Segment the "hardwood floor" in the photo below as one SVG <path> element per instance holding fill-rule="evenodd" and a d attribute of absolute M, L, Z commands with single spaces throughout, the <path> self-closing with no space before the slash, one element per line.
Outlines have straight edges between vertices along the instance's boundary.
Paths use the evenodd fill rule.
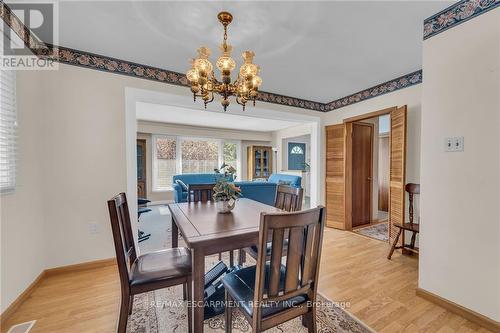
<path fill-rule="evenodd" d="M 491 332 L 415 295 L 418 273 L 418 262 L 416 258 L 402 256 L 398 250 L 390 262 L 386 258 L 389 244 L 344 231 L 326 228 L 324 238 L 319 289 L 322 294 L 333 300 L 347 302 L 347 310 L 378 332 L 428 332 L 437 333 L 460 332 Z M 113 332 L 117 316 L 119 300 L 119 282 L 116 267 L 112 266 L 91 270 L 48 276 L 2 328 L 1 333 L 6 332 L 11 325 L 34 319 L 38 320 L 30 333 L 91 332 L 102 333 Z"/>

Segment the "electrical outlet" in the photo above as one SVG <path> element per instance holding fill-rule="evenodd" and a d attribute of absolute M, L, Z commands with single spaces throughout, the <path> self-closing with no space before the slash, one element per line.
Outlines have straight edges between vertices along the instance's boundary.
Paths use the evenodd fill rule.
<path fill-rule="evenodd" d="M 90 222 L 89 225 L 89 230 L 90 234 L 98 234 L 100 231 L 99 224 L 96 222 Z"/>

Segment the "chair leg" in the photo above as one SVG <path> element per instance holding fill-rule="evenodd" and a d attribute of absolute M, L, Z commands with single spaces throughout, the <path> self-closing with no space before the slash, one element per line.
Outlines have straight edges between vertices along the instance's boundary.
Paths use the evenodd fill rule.
<path fill-rule="evenodd" d="M 399 238 L 402 232 L 402 229 L 399 229 L 398 233 L 392 245 L 389 253 L 387 257 L 387 259 L 389 259 L 390 260 L 396 247 L 399 240 Z"/>
<path fill-rule="evenodd" d="M 219 261 L 222 260 L 222 253 L 218 253 L 218 259 Z"/>
<path fill-rule="evenodd" d="M 233 304 L 232 303 L 232 299 L 226 289 L 226 296 L 225 319 L 225 332 L 227 333 L 231 333 L 232 331 L 232 308 Z"/>
<path fill-rule="evenodd" d="M 317 332 L 316 315 L 316 308 L 317 307 L 313 306 L 308 313 L 302 316 L 302 324 L 307 327 L 308 331 L 308 333 L 315 333 Z"/>
<path fill-rule="evenodd" d="M 131 315 L 133 310 L 134 295 L 132 295 L 130 296 L 129 305 L 129 315 Z"/>
<path fill-rule="evenodd" d="M 128 317 L 130 305 L 129 304 L 130 300 L 130 296 L 128 295 L 122 295 L 120 308 L 119 313 L 118 325 L 117 329 L 117 333 L 125 333 L 126 331 Z"/>
<path fill-rule="evenodd" d="M 188 317 L 188 333 L 191 333 L 192 331 L 192 310 L 190 304 L 191 306 L 192 298 L 192 288 L 191 277 L 189 277 L 187 284 L 186 282 L 187 297 L 187 301 L 188 307 L 187 305 Z"/>
<path fill-rule="evenodd" d="M 410 245 L 413 250 L 415 246 L 416 237 L 416 233 L 414 230 L 412 233 L 411 241 Z"/>
<path fill-rule="evenodd" d="M 239 252 L 238 263 L 241 266 L 245 263 L 246 259 L 246 254 L 244 250 L 245 249 L 239 249 L 238 252 Z"/>
<path fill-rule="evenodd" d="M 183 300 L 186 301 L 187 299 L 187 283 L 184 283 L 183 286 Z"/>
<path fill-rule="evenodd" d="M 229 261 L 230 267 L 231 269 L 234 265 L 234 251 L 232 250 L 230 251 L 229 252 Z"/>

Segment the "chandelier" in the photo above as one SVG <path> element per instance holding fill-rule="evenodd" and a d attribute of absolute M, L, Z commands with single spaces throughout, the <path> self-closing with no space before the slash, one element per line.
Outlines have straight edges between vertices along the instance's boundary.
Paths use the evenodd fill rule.
<path fill-rule="evenodd" d="M 211 53 L 210 49 L 206 47 L 201 47 L 197 50 L 198 54 L 198 58 L 191 60 L 192 68 L 185 74 L 190 84 L 195 103 L 197 97 L 201 97 L 205 107 L 214 100 L 214 94 L 219 94 L 221 98 L 221 103 L 225 112 L 230 103 L 229 97 L 234 96 L 237 103 L 241 105 L 244 112 L 246 103 L 252 100 L 255 107 L 255 101 L 258 94 L 258 89 L 262 82 L 262 80 L 258 75 L 260 68 L 252 62 L 255 53 L 251 51 L 246 51 L 241 54 L 244 60 L 244 64 L 240 67 L 237 79 L 231 83 L 231 71 L 235 69 L 236 65 L 235 61 L 231 56 L 232 46 L 227 43 L 227 27 L 232 22 L 233 16 L 228 12 L 220 12 L 217 17 L 224 27 L 224 34 L 223 41 L 220 47 L 221 55 L 217 60 L 216 65 L 221 74 L 221 82 L 217 79 L 213 71 L 213 65 L 208 59 Z"/>

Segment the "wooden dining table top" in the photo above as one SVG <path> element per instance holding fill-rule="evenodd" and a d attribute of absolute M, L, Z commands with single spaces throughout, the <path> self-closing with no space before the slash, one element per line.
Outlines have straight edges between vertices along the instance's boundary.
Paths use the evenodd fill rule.
<path fill-rule="evenodd" d="M 226 240 L 233 240 L 239 236 L 252 237 L 258 237 L 261 212 L 272 213 L 281 212 L 280 209 L 246 198 L 240 198 L 236 203 L 235 208 L 229 213 L 218 213 L 215 202 L 170 203 L 169 207 L 173 217 L 188 247 L 193 248 L 201 246 L 220 245 Z"/>

